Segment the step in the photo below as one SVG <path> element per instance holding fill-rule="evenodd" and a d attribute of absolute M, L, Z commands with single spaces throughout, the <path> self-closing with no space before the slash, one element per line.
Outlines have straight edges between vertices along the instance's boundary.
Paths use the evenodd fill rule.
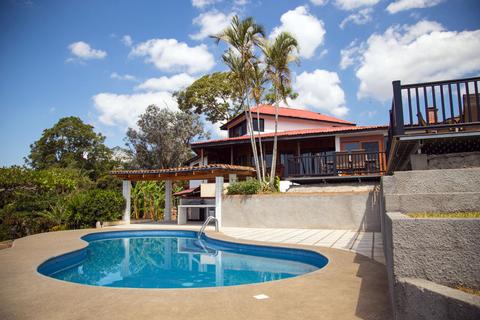
<path fill-rule="evenodd" d="M 404 194 L 445 193 L 476 192 L 480 192 L 480 168 L 467 168 L 465 169 L 453 169 L 431 170 L 401 171 L 395 172 L 393 176 L 388 176 L 382 177 L 382 183 L 384 194 Z"/>
<path fill-rule="evenodd" d="M 385 194 L 385 208 L 387 212 L 417 213 L 430 212 L 465 212 L 480 211 L 480 192 L 462 192 L 458 193 L 428 193 L 406 194 Z"/>

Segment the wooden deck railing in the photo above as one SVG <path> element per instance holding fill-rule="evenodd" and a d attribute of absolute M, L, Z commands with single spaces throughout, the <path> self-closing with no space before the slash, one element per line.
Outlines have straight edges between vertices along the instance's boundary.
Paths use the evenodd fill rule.
<path fill-rule="evenodd" d="M 402 135 L 406 134 L 406 130 L 425 129 L 436 129 L 460 127 L 467 125 L 480 124 L 480 100 L 479 87 L 480 77 L 474 77 L 461 79 L 402 85 L 399 80 L 392 83 L 393 89 L 393 93 L 392 106 L 390 111 L 389 144 L 394 136 Z"/>
<path fill-rule="evenodd" d="M 353 151 L 351 152 L 337 152 L 325 155 L 300 156 L 296 156 L 289 159 L 286 172 L 286 176 L 292 177 L 309 176 L 343 176 L 379 174 L 384 174 L 386 167 L 386 163 L 385 152 L 375 152 Z"/>

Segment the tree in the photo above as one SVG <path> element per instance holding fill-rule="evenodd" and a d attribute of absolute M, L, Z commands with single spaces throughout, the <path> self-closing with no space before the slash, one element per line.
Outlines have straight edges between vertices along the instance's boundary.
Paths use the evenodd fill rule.
<path fill-rule="evenodd" d="M 290 63 L 298 61 L 298 57 L 293 54 L 296 51 L 298 51 L 298 42 L 293 36 L 286 32 L 282 32 L 276 37 L 272 43 L 266 42 L 262 47 L 265 58 L 265 62 L 267 66 L 267 76 L 272 83 L 275 112 L 275 120 L 274 139 L 272 161 L 269 185 L 273 185 L 276 167 L 277 155 L 277 138 L 278 120 L 279 102 L 282 100 L 286 102 L 286 98 L 292 92 L 291 87 L 291 76 Z"/>
<path fill-rule="evenodd" d="M 31 150 L 26 162 L 34 169 L 63 168 L 76 168 L 88 174 L 91 178 L 95 179 L 103 173 L 109 170 L 112 166 L 111 155 L 111 150 L 104 145 L 105 137 L 99 133 L 95 133 L 93 126 L 84 123 L 79 117 L 68 117 L 62 118 L 51 128 L 44 130 L 41 138 L 30 146 Z"/>
<path fill-rule="evenodd" d="M 133 158 L 133 166 L 139 168 L 161 168 L 176 167 L 181 165 L 192 156 L 192 152 L 190 148 L 190 144 L 194 138 L 203 138 L 207 136 L 199 119 L 199 115 L 171 111 L 167 109 L 161 109 L 154 105 L 150 105 L 140 117 L 137 123 L 138 129 L 129 128 L 125 139 Z"/>
<path fill-rule="evenodd" d="M 177 99 L 179 109 L 188 113 L 204 114 L 208 120 L 214 123 L 221 121 L 228 121 L 237 115 L 242 110 L 241 101 L 241 94 L 232 81 L 232 74 L 229 72 L 216 72 L 204 76 L 194 82 L 186 89 L 174 93 Z"/>
<path fill-rule="evenodd" d="M 262 178 L 259 160 L 253 128 L 253 121 L 249 103 L 249 96 L 252 86 L 251 77 L 254 66 L 258 60 L 254 53 L 255 48 L 261 44 L 265 35 L 264 28 L 255 22 L 251 16 L 241 21 L 237 14 L 232 18 L 231 25 L 218 34 L 212 37 L 216 40 L 217 44 L 222 41 L 229 45 L 229 47 L 222 57 L 225 64 L 229 67 L 242 98 L 241 103 L 245 113 L 247 125 L 247 130 L 249 134 L 258 180 L 262 182 Z"/>

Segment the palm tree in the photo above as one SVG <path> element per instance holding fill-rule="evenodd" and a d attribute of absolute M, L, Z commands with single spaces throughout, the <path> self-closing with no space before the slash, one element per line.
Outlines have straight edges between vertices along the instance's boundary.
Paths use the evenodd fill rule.
<path fill-rule="evenodd" d="M 260 64 L 261 63 L 256 62 L 253 66 L 250 77 L 251 81 L 251 97 L 254 101 L 257 107 L 256 112 L 258 140 L 261 166 L 260 164 L 261 171 L 262 181 L 265 181 L 265 166 L 261 136 L 260 127 L 260 120 L 259 105 L 261 104 L 265 89 L 264 85 L 267 82 L 266 71 Z"/>
<path fill-rule="evenodd" d="M 255 55 L 254 49 L 260 45 L 264 39 L 265 33 L 263 27 L 255 22 L 251 17 L 241 20 L 236 14 L 232 19 L 231 25 L 218 34 L 211 37 L 216 40 L 217 44 L 222 41 L 231 46 L 222 57 L 224 61 L 230 69 L 234 76 L 238 85 L 243 98 L 242 103 L 246 117 L 247 123 L 247 130 L 250 135 L 250 139 L 258 181 L 262 180 L 260 167 L 253 128 L 253 122 L 249 103 L 249 93 L 251 88 L 250 75 L 254 65 L 257 59 Z"/>
<path fill-rule="evenodd" d="M 269 182 L 270 186 L 273 186 L 276 168 L 277 156 L 277 139 L 278 121 L 279 103 L 282 99 L 286 104 L 286 99 L 291 91 L 291 71 L 289 65 L 293 62 L 298 62 L 298 57 L 293 53 L 298 52 L 299 47 L 296 39 L 292 35 L 287 32 L 281 32 L 271 43 L 267 42 L 263 43 L 262 50 L 265 57 L 266 71 L 268 79 L 271 81 L 273 89 L 275 113 L 275 119 L 274 140 L 273 149 L 271 170 Z"/>

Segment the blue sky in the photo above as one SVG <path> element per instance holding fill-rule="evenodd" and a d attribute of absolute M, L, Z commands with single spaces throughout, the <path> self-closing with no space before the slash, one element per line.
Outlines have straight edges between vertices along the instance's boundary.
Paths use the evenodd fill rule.
<path fill-rule="evenodd" d="M 107 136 L 108 146 L 122 146 L 126 128 L 133 125 L 138 115 L 151 103 L 172 109 L 176 108 L 171 92 L 185 86 L 204 74 L 225 69 L 220 58 L 225 47 L 216 45 L 207 35 L 220 30 L 234 13 L 243 17 L 252 16 L 265 27 L 268 36 L 284 29 L 293 33 L 300 42 L 300 66 L 294 66 L 294 88 L 301 95 L 289 105 L 341 117 L 362 124 L 387 124 L 391 81 L 416 82 L 476 75 L 480 74 L 480 2 L 475 0 L 323 0 L 285 1 L 271 0 L 115 1 L 23 1 L 5 0 L 0 3 L 0 109 L 0 166 L 22 164 L 31 143 L 39 138 L 43 129 L 50 127 L 61 117 L 74 115 L 95 126 L 96 130 Z M 219 134 L 218 125 L 206 124 L 213 137 Z"/>

